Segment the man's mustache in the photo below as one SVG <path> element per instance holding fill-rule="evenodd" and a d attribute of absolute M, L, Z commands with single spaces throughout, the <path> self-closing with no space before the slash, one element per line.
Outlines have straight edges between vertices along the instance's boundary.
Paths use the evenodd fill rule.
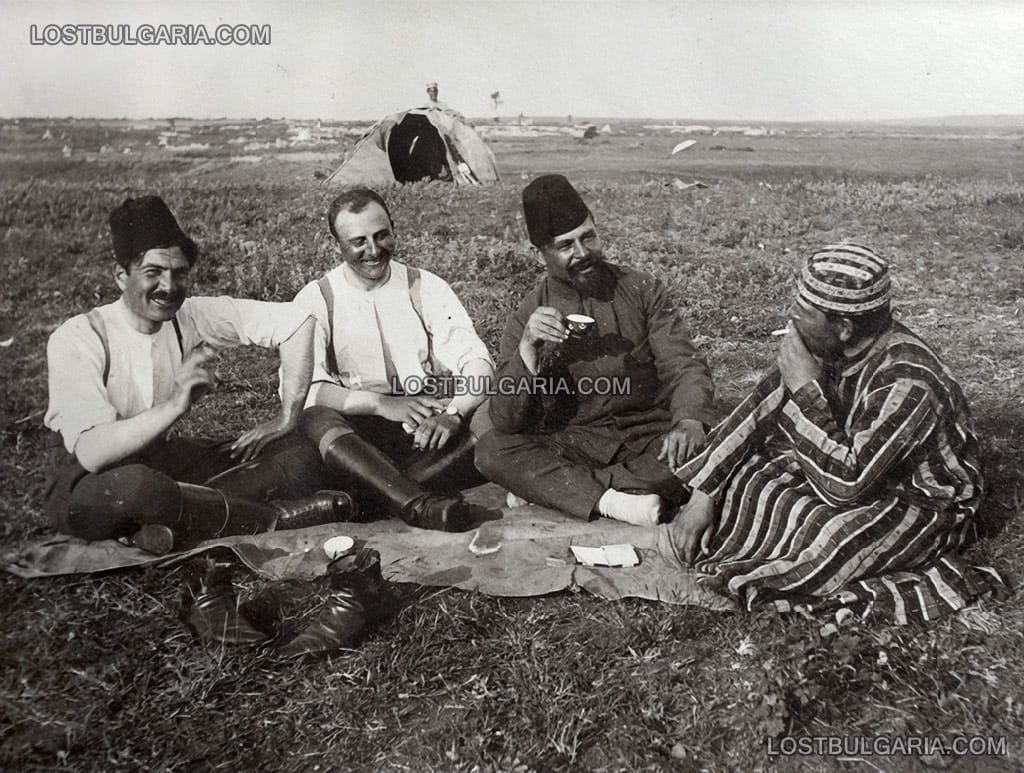
<path fill-rule="evenodd" d="M 568 267 L 568 273 L 573 274 L 577 274 L 588 270 L 598 265 L 603 261 L 599 257 L 592 256 L 585 259 L 580 260 L 573 263 Z"/>

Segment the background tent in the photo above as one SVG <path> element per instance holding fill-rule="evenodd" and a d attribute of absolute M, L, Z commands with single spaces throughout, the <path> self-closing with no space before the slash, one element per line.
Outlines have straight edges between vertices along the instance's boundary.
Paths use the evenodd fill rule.
<path fill-rule="evenodd" d="M 498 176 L 493 154 L 478 134 L 454 111 L 432 108 L 416 108 L 390 115 L 379 122 L 362 138 L 340 167 L 324 180 L 324 184 L 340 185 L 401 183 L 422 180 L 445 180 L 463 184 L 484 184 L 498 181 Z"/>

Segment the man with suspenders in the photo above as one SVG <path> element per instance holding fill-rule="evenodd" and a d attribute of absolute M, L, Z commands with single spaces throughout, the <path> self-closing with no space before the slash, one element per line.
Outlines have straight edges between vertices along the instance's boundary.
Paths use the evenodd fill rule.
<path fill-rule="evenodd" d="M 383 198 L 369 189 L 353 189 L 335 198 L 327 218 L 344 262 L 320 279 L 303 287 L 294 302 L 317 317 L 313 381 L 302 422 L 303 430 L 317 445 L 327 468 L 336 476 L 336 481 L 366 493 L 378 508 L 417 527 L 449 531 L 468 529 L 490 515 L 464 502 L 458 491 L 483 482 L 473 466 L 474 445 L 487 411 L 476 411 L 484 400 L 494 370 L 490 356 L 460 302 L 446 282 L 435 275 L 391 260 L 396 243 L 392 219 Z"/>
<path fill-rule="evenodd" d="M 309 386 L 314 321 L 295 305 L 219 297 L 187 297 L 189 276 L 199 251 L 158 196 L 127 199 L 109 217 L 116 263 L 113 274 L 122 294 L 118 300 L 67 320 L 51 336 L 47 346 L 49 402 L 44 424 L 55 433 L 45 510 L 58 530 L 86 539 L 128 538 L 143 549 L 160 554 L 218 536 L 294 528 L 353 518 L 356 505 L 345 492 L 323 492 L 303 500 L 324 482 L 315 449 L 295 430 Z M 247 344 L 279 349 L 282 371 L 281 411 L 273 418 L 226 443 L 171 435 L 173 427 L 216 382 L 213 367 L 219 349 Z"/>

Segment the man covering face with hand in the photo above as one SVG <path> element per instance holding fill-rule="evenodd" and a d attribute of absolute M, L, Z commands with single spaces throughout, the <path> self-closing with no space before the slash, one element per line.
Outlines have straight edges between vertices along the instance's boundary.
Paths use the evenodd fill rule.
<path fill-rule="evenodd" d="M 731 415 L 712 431 L 706 448 L 677 474 L 693 490 L 690 501 L 662 536 L 663 552 L 712 577 L 715 584 L 748 605 L 771 603 L 784 610 L 799 602 L 814 606 L 843 605 L 898 621 L 928 620 L 961 608 L 983 591 L 1001 584 L 993 572 L 966 565 L 955 553 L 973 537 L 982 490 L 978 442 L 963 391 L 947 367 L 926 343 L 891 317 L 889 264 L 871 249 L 851 242 L 827 246 L 806 259 L 775 364 Z"/>

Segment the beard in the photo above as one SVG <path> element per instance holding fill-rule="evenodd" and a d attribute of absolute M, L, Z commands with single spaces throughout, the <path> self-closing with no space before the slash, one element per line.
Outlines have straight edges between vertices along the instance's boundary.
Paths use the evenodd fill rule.
<path fill-rule="evenodd" d="M 568 271 L 570 284 L 584 297 L 588 297 L 603 301 L 607 301 L 612 298 L 617 280 L 616 276 L 604 261 L 602 256 L 594 256 L 579 268 L 573 267 Z"/>

